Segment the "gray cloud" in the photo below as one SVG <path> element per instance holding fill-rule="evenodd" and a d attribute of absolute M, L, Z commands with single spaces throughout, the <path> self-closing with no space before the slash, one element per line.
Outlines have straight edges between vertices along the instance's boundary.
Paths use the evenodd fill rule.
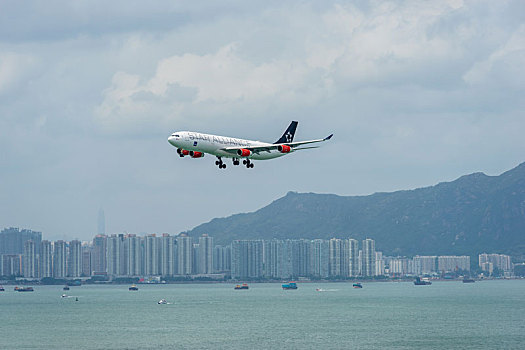
<path fill-rule="evenodd" d="M 45 236 L 90 239 L 95 230 L 97 210 L 104 207 L 110 232 L 178 232 L 215 217 L 256 209 L 290 190 L 337 193 L 345 195 L 362 194 L 430 185 L 478 170 L 495 175 L 523 161 L 524 95 L 525 12 L 523 2 L 459 1 L 437 2 L 268 2 L 257 5 L 232 1 L 225 4 L 178 4 L 130 2 L 34 2 L 1 4 L 0 19 L 0 226 L 18 225 L 43 230 Z M 217 171 L 210 156 L 197 160 L 180 159 L 165 139 L 173 130 L 187 129 L 274 142 L 292 118 L 300 121 L 297 139 L 316 138 L 335 132 L 334 140 L 318 149 L 267 162 L 258 162 L 252 171 L 237 168 Z"/>

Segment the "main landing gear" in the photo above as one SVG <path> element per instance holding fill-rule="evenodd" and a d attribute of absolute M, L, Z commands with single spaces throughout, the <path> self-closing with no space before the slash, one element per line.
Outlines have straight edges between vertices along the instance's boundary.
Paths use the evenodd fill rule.
<path fill-rule="evenodd" d="M 240 162 L 238 158 L 234 158 L 232 159 L 233 161 L 233 165 L 236 166 L 240 164 Z"/>
<path fill-rule="evenodd" d="M 222 157 L 217 157 L 218 159 L 215 163 L 219 168 L 220 169 L 224 169 L 226 168 L 226 164 L 224 164 L 221 158 Z"/>
<path fill-rule="evenodd" d="M 250 162 L 250 160 L 249 159 L 245 159 L 244 158 L 243 163 L 247 168 L 253 168 L 254 166 L 254 164 Z"/>

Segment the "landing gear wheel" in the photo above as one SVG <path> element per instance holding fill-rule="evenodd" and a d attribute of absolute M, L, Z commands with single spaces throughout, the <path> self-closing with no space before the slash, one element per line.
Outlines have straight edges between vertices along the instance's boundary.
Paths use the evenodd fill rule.
<path fill-rule="evenodd" d="M 221 163 L 220 168 L 225 169 L 226 168 L 226 164 L 222 164 Z"/>
<path fill-rule="evenodd" d="M 220 165 L 220 163 L 217 159 L 217 161 L 215 161 L 215 165 Z"/>
<path fill-rule="evenodd" d="M 243 161 L 243 165 L 246 165 L 247 164 L 247 160 L 245 158 Z"/>
<path fill-rule="evenodd" d="M 250 168 L 253 168 L 254 166 L 253 162 L 252 164 L 251 162 L 249 165 Z"/>

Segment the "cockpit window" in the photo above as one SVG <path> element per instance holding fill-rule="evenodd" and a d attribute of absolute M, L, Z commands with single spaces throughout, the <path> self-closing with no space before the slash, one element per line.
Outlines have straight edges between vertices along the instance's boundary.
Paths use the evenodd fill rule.
<path fill-rule="evenodd" d="M 180 137 L 180 135 L 176 134 L 175 133 L 175 137 Z"/>

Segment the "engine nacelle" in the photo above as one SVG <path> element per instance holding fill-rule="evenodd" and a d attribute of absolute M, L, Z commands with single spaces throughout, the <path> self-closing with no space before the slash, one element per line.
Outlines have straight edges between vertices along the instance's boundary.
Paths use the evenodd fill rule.
<path fill-rule="evenodd" d="M 192 158 L 197 158 L 204 157 L 204 153 L 196 151 L 190 151 L 189 153 Z"/>
<path fill-rule="evenodd" d="M 183 150 L 185 149 L 178 148 L 177 151 L 178 154 L 182 157 L 189 155 L 191 153 L 187 150 Z"/>
<path fill-rule="evenodd" d="M 279 152 L 284 153 L 289 153 L 291 151 L 291 147 L 287 145 L 279 145 L 277 148 Z"/>
<path fill-rule="evenodd" d="M 246 149 L 241 149 L 237 150 L 237 152 L 238 156 L 243 157 L 248 157 L 253 153 L 250 150 Z"/>

